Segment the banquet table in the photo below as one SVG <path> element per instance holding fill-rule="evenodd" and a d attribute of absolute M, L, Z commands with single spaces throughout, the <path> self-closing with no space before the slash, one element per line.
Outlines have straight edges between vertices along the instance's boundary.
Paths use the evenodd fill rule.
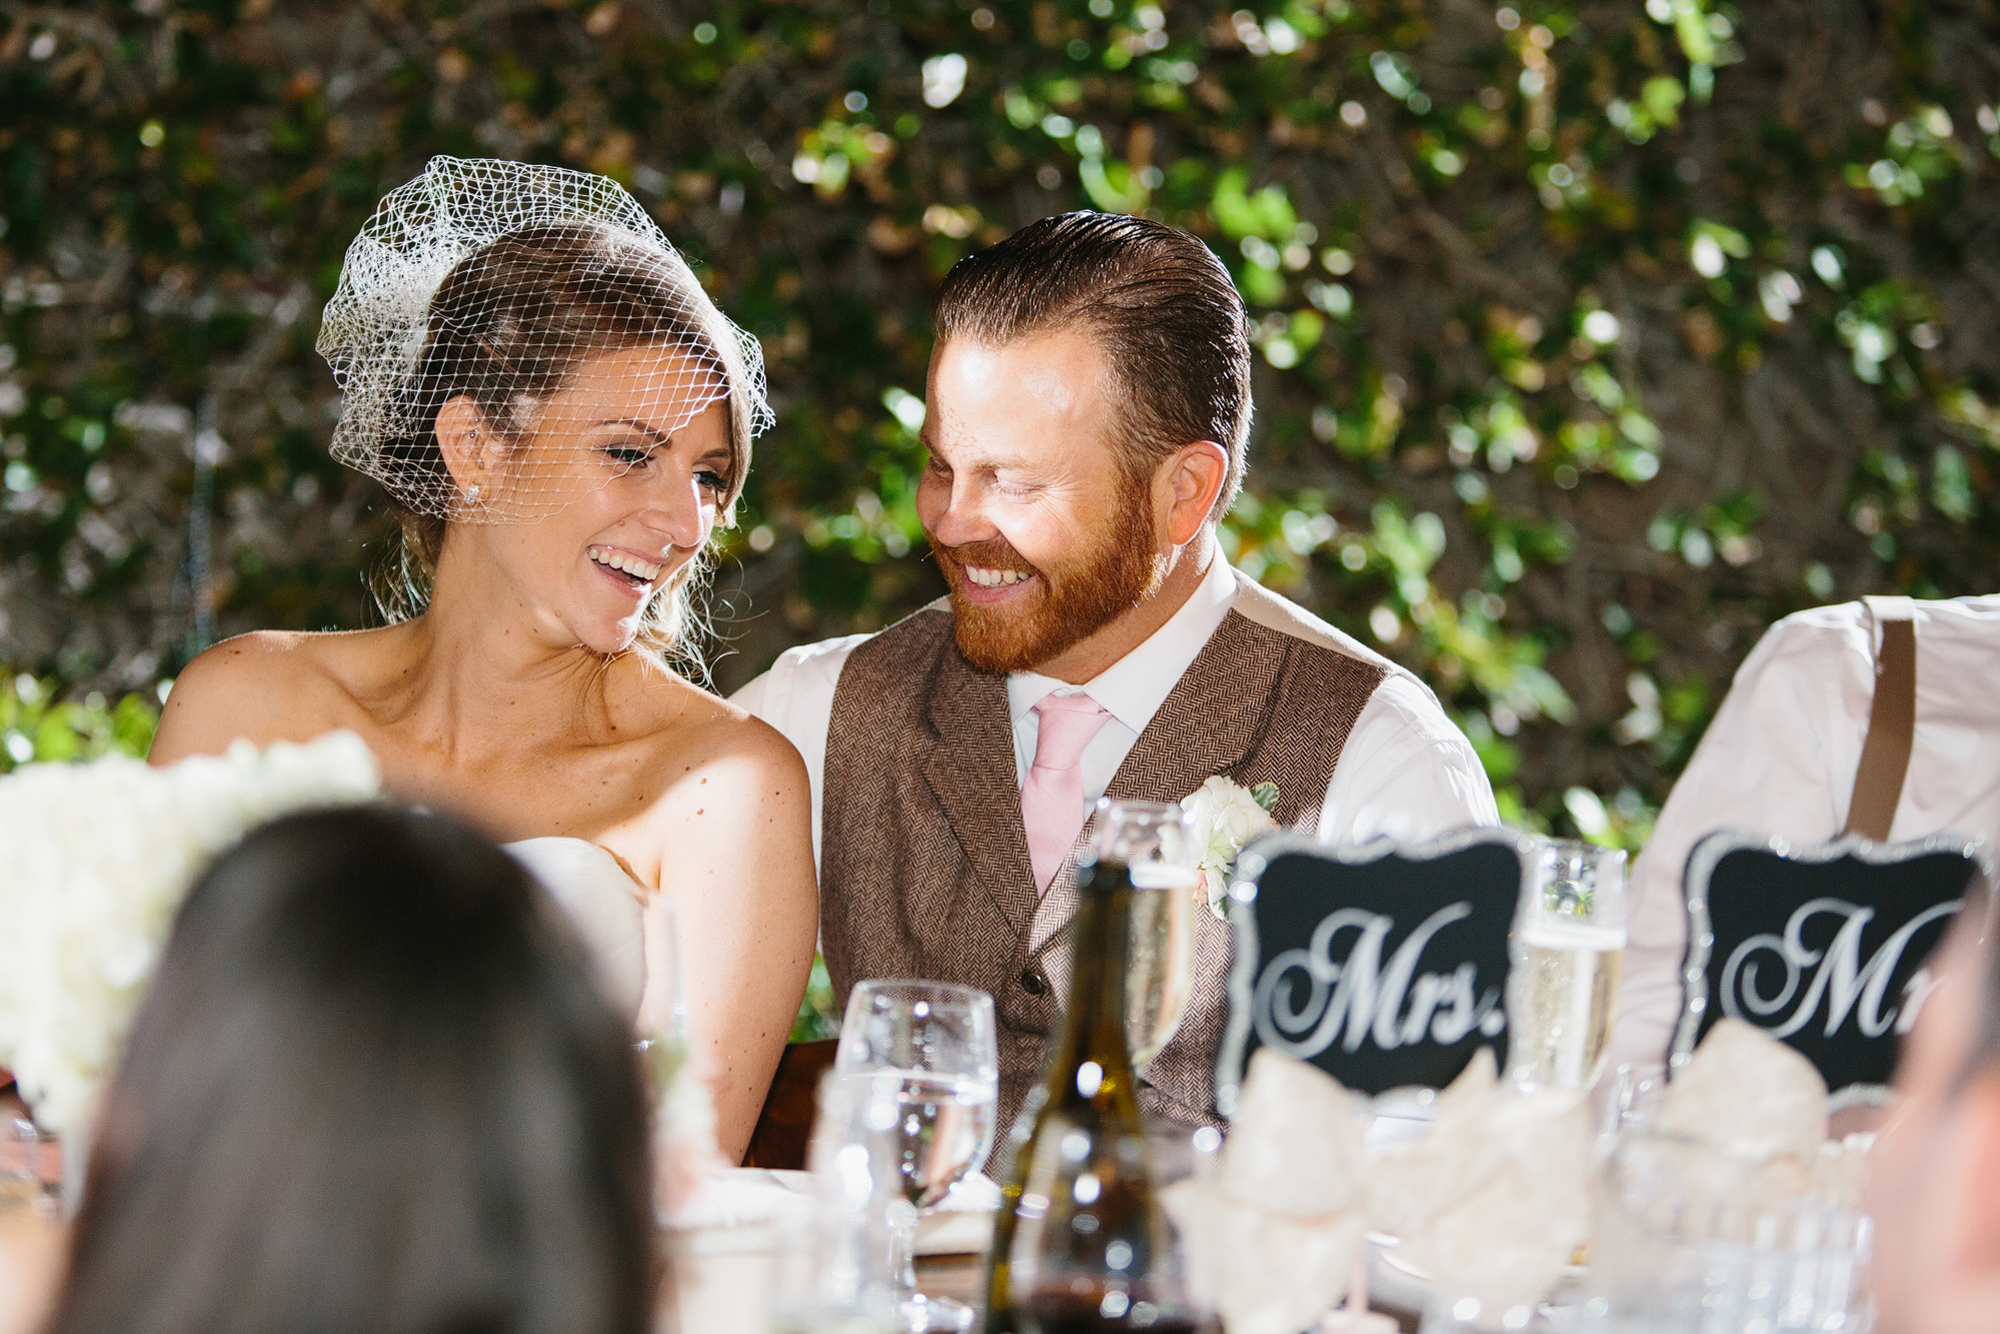
<path fill-rule="evenodd" d="M 984 1287 L 986 1260 L 985 1253 L 936 1255 L 919 1257 L 917 1264 L 917 1281 L 919 1290 L 928 1296 L 957 1298 L 983 1313 Z"/>
<path fill-rule="evenodd" d="M 663 1292 L 658 1334 L 763 1334 L 768 1322 L 777 1230 L 789 1208 L 805 1206 L 810 1179 L 802 1172 L 741 1168 L 725 1173 L 715 1194 L 720 1202 L 705 1225 L 669 1230 L 665 1238 L 674 1279 Z M 921 1220 L 917 1244 L 916 1274 L 918 1290 L 927 1295 L 957 1298 L 982 1313 L 991 1218 L 990 1201 L 971 1191 L 968 1198 L 950 1202 Z M 1404 1309 L 1391 1272 L 1376 1264 L 1371 1271 L 1371 1284 L 1391 1280 L 1374 1309 L 1394 1318 L 1405 1334 L 1417 1329 L 1419 1312 Z M 1421 1289 L 1405 1283 L 1405 1290 L 1421 1297 Z"/>
<path fill-rule="evenodd" d="M 805 1172 L 738 1167 L 713 1182 L 702 1205 L 679 1227 L 667 1229 L 663 1240 L 670 1264 L 671 1281 L 663 1291 L 659 1328 L 681 1334 L 758 1334 L 766 1327 L 779 1234 L 787 1220 L 800 1217 L 810 1206 L 810 1178 Z M 917 1267 L 919 1289 L 927 1294 L 951 1296 L 978 1305 L 991 1229 L 991 1184 L 958 1192 L 919 1223 Z"/>

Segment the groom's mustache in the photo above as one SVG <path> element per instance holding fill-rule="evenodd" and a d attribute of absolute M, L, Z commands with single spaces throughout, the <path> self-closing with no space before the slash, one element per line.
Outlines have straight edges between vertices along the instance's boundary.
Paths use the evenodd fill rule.
<path fill-rule="evenodd" d="M 1024 557 L 1005 539 L 996 538 L 953 546 L 947 546 L 932 540 L 932 548 L 940 563 L 961 569 L 968 565 L 994 569 L 1019 571 L 1029 575 L 1040 575 L 1041 571 Z"/>

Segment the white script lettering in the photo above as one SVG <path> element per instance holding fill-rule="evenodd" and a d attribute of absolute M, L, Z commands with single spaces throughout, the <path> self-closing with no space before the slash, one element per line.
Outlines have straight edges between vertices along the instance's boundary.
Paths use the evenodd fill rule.
<path fill-rule="evenodd" d="M 1265 966 L 1254 988 L 1254 1023 L 1261 1043 L 1307 1061 L 1339 1040 L 1345 1052 L 1356 1052 L 1366 1039 L 1385 1051 L 1431 1039 L 1449 1047 L 1475 1030 L 1496 1037 L 1506 1023 L 1497 986 L 1475 993 L 1476 966 L 1468 961 L 1443 974 L 1417 972 L 1425 947 L 1446 927 L 1471 915 L 1471 904 L 1462 902 L 1439 909 L 1409 934 L 1384 964 L 1382 951 L 1395 919 L 1349 907 L 1330 914 L 1317 926 L 1308 948 L 1282 951 Z M 1345 958 L 1335 957 L 1336 939 L 1352 932 Z M 1291 982 L 1293 973 L 1304 975 L 1303 998 Z"/>
<path fill-rule="evenodd" d="M 1807 901 L 1791 915 L 1783 933 L 1761 933 L 1745 939 L 1730 953 L 1719 983 L 1724 1014 L 1751 1022 L 1781 1039 L 1800 1031 L 1825 1008 L 1824 1036 L 1831 1038 L 1852 1013 L 1863 1037 L 1878 1038 L 1894 1027 L 1898 1033 L 1908 1032 L 1931 985 L 1927 970 L 1921 969 L 1905 984 L 1901 1004 L 1882 1008 L 1890 981 L 1911 939 L 1923 927 L 1957 912 L 1958 901 L 1936 905 L 1911 919 L 1886 940 L 1864 966 L 1861 961 L 1862 934 L 1876 910 L 1830 897 Z M 1825 951 L 1812 949 L 1803 940 L 1806 922 L 1823 913 L 1844 919 Z M 1783 970 L 1781 986 L 1768 995 L 1759 987 L 1759 954 L 1772 953 Z"/>

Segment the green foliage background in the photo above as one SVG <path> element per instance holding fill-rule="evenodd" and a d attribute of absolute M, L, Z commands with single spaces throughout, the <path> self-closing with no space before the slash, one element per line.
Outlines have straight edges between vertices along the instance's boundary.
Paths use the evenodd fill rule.
<path fill-rule="evenodd" d="M 1551 0 L 1265 0 L 1242 9 L 1176 0 L 727 0 L 719 5 L 545 0 L 83 0 L 0 6 L 0 651 L 25 674 L 0 705 L 0 768 L 40 747 L 143 746 L 153 685 L 214 637 L 255 627 L 360 626 L 370 618 L 361 576 L 386 536 L 378 494 L 324 454 L 338 399 L 310 344 L 346 244 L 379 197 L 439 152 L 562 162 L 623 180 L 697 263 L 722 306 L 764 340 L 781 425 L 764 440 L 717 588 L 717 684 L 739 684 L 790 642 L 881 626 L 939 591 L 912 507 L 931 294 L 952 261 L 1039 215 L 1076 207 L 1145 212 L 1200 234 L 1228 261 L 1259 324 L 1251 485 L 1224 532 L 1238 564 L 1422 672 L 1472 735 L 1515 819 L 1635 843 L 1751 641 L 1795 608 L 1881 590 L 1939 596 L 2000 588 L 1994 471 L 2000 428 L 2000 12 L 1990 0 Z"/>

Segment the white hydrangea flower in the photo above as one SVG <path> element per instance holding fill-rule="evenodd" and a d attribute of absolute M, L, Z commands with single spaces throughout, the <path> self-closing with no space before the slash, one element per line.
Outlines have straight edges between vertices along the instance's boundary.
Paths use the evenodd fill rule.
<path fill-rule="evenodd" d="M 381 791 L 376 762 L 358 735 L 336 731 L 307 744 L 278 743 L 261 751 L 241 741 L 221 757 L 195 757 L 161 770 L 121 754 L 79 764 L 29 764 L 0 782 L 0 1054 L 43 1126 L 65 1136 L 85 1133 L 182 898 L 209 861 L 256 825 L 293 810 L 371 800 Z"/>
<path fill-rule="evenodd" d="M 1204 900 L 1214 916 L 1226 920 L 1225 898 L 1229 871 L 1242 847 L 1253 839 L 1277 828 L 1271 813 L 1279 794 L 1275 785 L 1266 783 L 1249 790 L 1219 774 L 1206 780 L 1202 787 L 1180 801 L 1183 811 L 1190 817 L 1195 845 L 1202 849 L 1201 866 Z"/>

